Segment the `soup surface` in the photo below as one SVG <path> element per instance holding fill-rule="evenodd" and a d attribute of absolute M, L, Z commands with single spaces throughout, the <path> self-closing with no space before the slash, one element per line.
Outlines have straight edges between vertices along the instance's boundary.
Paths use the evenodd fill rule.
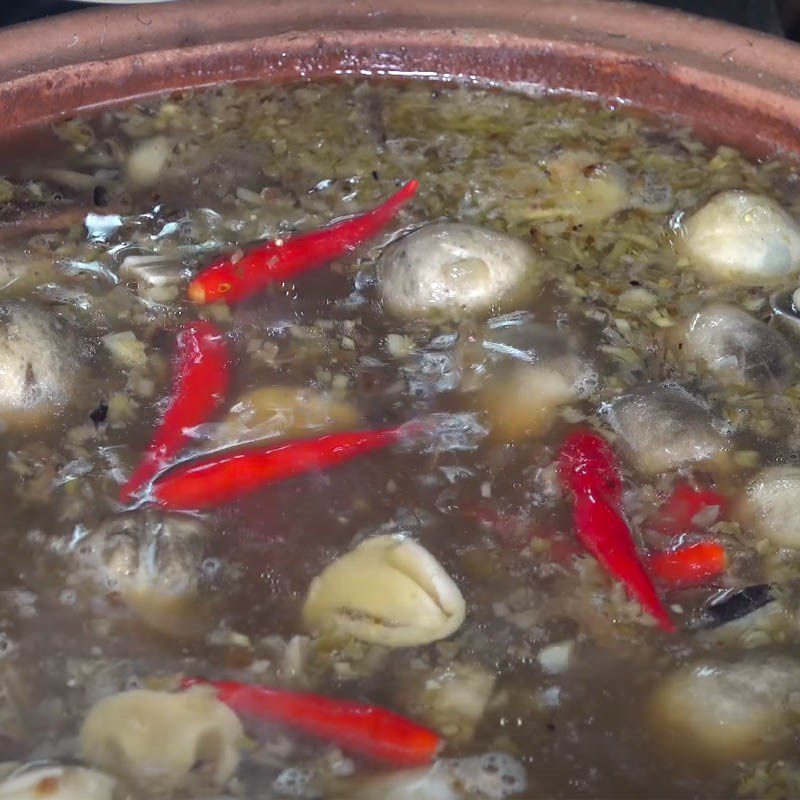
<path fill-rule="evenodd" d="M 4 440 L 0 582 L 0 798 L 498 798 L 785 797 L 800 794 L 800 677 L 797 581 L 800 576 L 800 314 L 793 298 L 800 272 L 800 172 L 790 159 L 755 164 L 731 149 L 702 143 L 685 128 L 588 102 L 451 86 L 338 82 L 274 87 L 224 87 L 63 122 L 5 151 L 0 195 L 0 418 Z M 377 707 L 356 714 L 345 700 Z"/>

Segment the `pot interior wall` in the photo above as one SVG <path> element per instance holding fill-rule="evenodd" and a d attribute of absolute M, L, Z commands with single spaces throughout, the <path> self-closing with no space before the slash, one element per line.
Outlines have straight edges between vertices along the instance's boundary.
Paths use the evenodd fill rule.
<path fill-rule="evenodd" d="M 777 150 L 800 151 L 800 49 L 780 40 L 706 20 L 701 20 L 631 3 L 573 2 L 505 3 L 501 8 L 475 0 L 467 0 L 455 10 L 442 2 L 424 10 L 395 0 L 384 0 L 379 9 L 363 2 L 342 10 L 314 0 L 265 4 L 242 0 L 224 5 L 200 0 L 192 3 L 177 2 L 157 7 L 82 12 L 1 32 L 0 46 L 0 102 L 5 111 L 0 127 L 7 133 L 88 108 L 104 106 L 161 92 L 224 82 L 258 80 L 283 81 L 352 75 L 439 77 L 583 93 L 686 119 L 702 134 L 761 156 Z"/>

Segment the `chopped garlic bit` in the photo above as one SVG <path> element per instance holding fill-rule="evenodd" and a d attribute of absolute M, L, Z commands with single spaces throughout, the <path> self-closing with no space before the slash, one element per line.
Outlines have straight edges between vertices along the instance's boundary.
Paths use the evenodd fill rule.
<path fill-rule="evenodd" d="M 131 367 L 142 368 L 147 364 L 147 356 L 145 344 L 138 339 L 131 330 L 117 333 L 111 333 L 102 337 L 102 342 L 110 353 L 114 362 L 121 366 L 131 368 Z"/>
<path fill-rule="evenodd" d="M 537 659 L 544 672 L 551 675 L 563 673 L 568 669 L 573 649 L 575 644 L 573 640 L 569 640 L 549 645 L 541 649 L 537 655 Z"/>

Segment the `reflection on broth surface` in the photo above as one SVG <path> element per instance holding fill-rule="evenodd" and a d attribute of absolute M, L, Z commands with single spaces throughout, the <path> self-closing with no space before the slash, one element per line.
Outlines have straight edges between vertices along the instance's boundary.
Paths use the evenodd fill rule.
<path fill-rule="evenodd" d="M 792 747 L 800 730 L 799 628 L 800 376 L 797 367 L 800 175 L 790 159 L 754 164 L 730 149 L 699 142 L 687 129 L 587 102 L 428 84 L 343 83 L 225 87 L 62 122 L 36 151 L 8 149 L 0 191 L 0 417 L 5 445 L 0 603 L 0 798 L 504 798 L 776 797 L 800 794 L 800 765 Z"/>

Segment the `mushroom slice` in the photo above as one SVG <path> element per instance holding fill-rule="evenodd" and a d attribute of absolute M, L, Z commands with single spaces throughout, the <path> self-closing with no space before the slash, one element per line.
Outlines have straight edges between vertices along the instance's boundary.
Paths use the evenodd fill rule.
<path fill-rule="evenodd" d="M 528 294 L 539 284 L 542 270 L 532 250 L 520 240 L 501 232 L 463 223 L 439 222 L 426 225 L 410 233 L 389 246 L 381 255 L 377 266 L 381 296 L 386 309 L 395 316 L 409 319 L 458 320 L 505 307 Z"/>
<path fill-rule="evenodd" d="M 696 662 L 679 669 L 667 677 L 654 693 L 649 706 L 654 727 L 672 747 L 690 756 L 727 762 L 732 760 L 764 758 L 777 751 L 791 739 L 791 705 L 788 699 L 800 690 L 800 664 L 789 658 L 755 654 L 732 663 L 708 660 Z"/>
<path fill-rule="evenodd" d="M 232 407 L 228 415 L 218 426 L 213 436 L 214 443 L 221 446 L 257 441 L 268 438 L 301 436 L 324 431 L 343 430 L 355 427 L 360 422 L 360 414 L 353 404 L 330 393 L 302 387 L 284 386 L 270 386 L 251 390 L 242 395 Z"/>
<path fill-rule="evenodd" d="M 195 687 L 179 694 L 146 690 L 132 690 L 107 697 L 92 708 L 84 722 L 80 735 L 82 754 L 87 762 L 120 777 L 146 795 L 153 796 L 181 791 L 190 795 L 224 786 L 236 770 L 239 759 L 239 747 L 245 734 L 236 715 L 220 701 L 208 687 Z"/>
<path fill-rule="evenodd" d="M 675 249 L 687 256 L 692 266 L 705 280 L 729 282 L 757 286 L 774 282 L 800 272 L 800 226 L 777 202 L 766 196 L 743 190 L 728 190 L 715 195 L 680 223 Z"/>
<path fill-rule="evenodd" d="M 122 792 L 117 781 L 113 778 L 95 770 L 72 766 L 67 767 L 56 764 L 44 764 L 37 762 L 17 769 L 0 782 L 0 800 L 121 800 L 129 795 Z"/>
<path fill-rule="evenodd" d="M 737 516 L 744 527 L 751 530 L 756 536 L 763 537 L 777 547 L 800 548 L 800 527 L 797 522 L 800 517 L 800 467 L 789 465 L 767 467 L 760 471 L 747 486 L 744 495 L 737 508 Z"/>
<path fill-rule="evenodd" d="M 466 608 L 464 599 L 457 586 L 434 557 L 420 545 L 410 539 L 392 535 L 382 535 L 366 540 L 350 552 L 337 559 L 312 581 L 303 610 L 304 624 L 312 631 L 331 631 L 365 641 L 393 647 L 412 646 L 428 643 L 449 636 L 459 628 L 465 618 Z"/>
<path fill-rule="evenodd" d="M 656 474 L 694 463 L 721 463 L 722 456 L 729 448 L 725 427 L 714 419 L 708 406 L 678 385 L 667 384 L 645 387 L 618 398 L 605 409 L 613 429 L 620 435 L 637 469 L 647 474 Z"/>
<path fill-rule="evenodd" d="M 685 359 L 702 361 L 709 370 L 723 382 L 745 385 L 763 386 L 766 382 L 775 388 L 783 388 L 790 382 L 794 365 L 794 357 L 791 345 L 780 333 L 735 306 L 718 303 L 709 306 L 696 313 L 688 323 L 678 328 L 673 335 L 675 341 L 681 344 L 680 352 Z"/>

